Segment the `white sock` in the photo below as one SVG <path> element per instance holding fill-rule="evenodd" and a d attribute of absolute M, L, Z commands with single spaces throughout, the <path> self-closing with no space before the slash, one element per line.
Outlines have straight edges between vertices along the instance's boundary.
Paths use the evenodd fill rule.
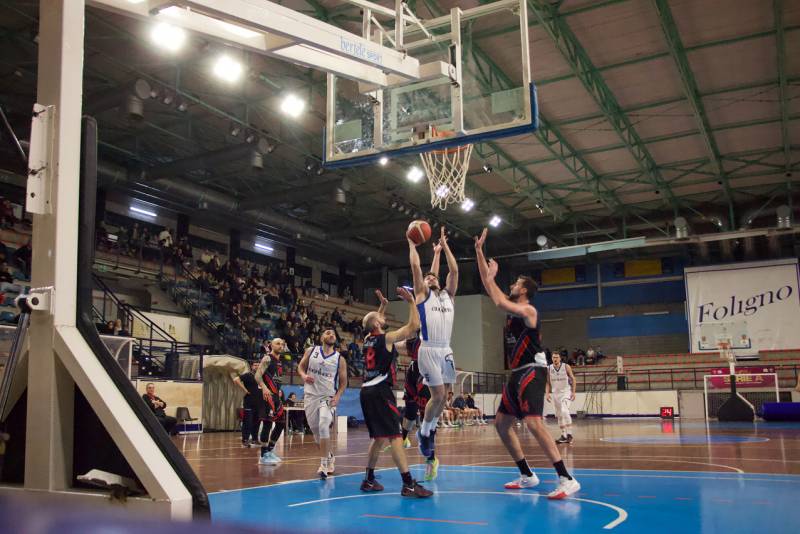
<path fill-rule="evenodd" d="M 435 421 L 423 421 L 420 431 L 421 435 L 428 437 L 430 434 L 431 429 L 435 427 Z"/>
<path fill-rule="evenodd" d="M 567 429 L 565 428 L 563 428 L 561 429 L 562 433 L 562 437 L 567 437 Z"/>

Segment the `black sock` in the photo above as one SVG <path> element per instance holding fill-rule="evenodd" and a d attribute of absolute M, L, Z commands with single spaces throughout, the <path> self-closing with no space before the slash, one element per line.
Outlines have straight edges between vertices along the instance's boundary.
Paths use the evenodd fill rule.
<path fill-rule="evenodd" d="M 367 468 L 366 471 L 366 480 L 371 481 L 375 480 L 374 469 L 375 468 Z"/>
<path fill-rule="evenodd" d="M 268 447 L 264 446 L 260 447 L 261 453 L 262 456 L 270 450 Z"/>
<path fill-rule="evenodd" d="M 516 462 L 516 464 L 521 474 L 525 476 L 532 476 L 533 473 L 528 464 L 525 458 L 524 458 Z"/>
<path fill-rule="evenodd" d="M 407 437 L 409 433 L 408 429 L 402 428 L 402 437 L 404 441 Z"/>
<path fill-rule="evenodd" d="M 402 481 L 403 479 L 403 484 L 406 486 L 412 486 L 414 481 L 409 471 L 404 473 L 401 473 Z"/>
<path fill-rule="evenodd" d="M 563 460 L 561 460 L 557 462 L 553 464 L 553 465 L 559 476 L 565 477 L 571 480 L 572 478 L 568 472 L 564 464 Z"/>
<path fill-rule="evenodd" d="M 435 459 L 435 451 L 432 451 L 431 455 L 426 459 L 429 461 L 434 461 Z"/>

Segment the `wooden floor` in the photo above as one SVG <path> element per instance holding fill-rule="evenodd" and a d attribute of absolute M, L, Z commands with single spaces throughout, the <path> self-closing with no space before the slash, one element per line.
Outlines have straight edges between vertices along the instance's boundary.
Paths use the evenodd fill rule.
<path fill-rule="evenodd" d="M 770 424 L 712 423 L 707 426 L 704 421 L 661 421 L 657 419 L 606 419 L 576 421 L 573 444 L 559 446 L 568 468 L 727 472 L 800 474 L 800 424 Z M 288 481 L 315 478 L 320 456 L 311 436 L 291 435 L 286 443 L 280 442 L 275 452 L 285 461 L 278 467 L 258 466 L 258 449 L 242 449 L 239 433 L 211 433 L 199 435 L 178 436 L 175 440 L 209 492 L 268 485 Z M 459 429 L 440 429 L 436 437 L 437 454 L 443 465 L 480 466 L 514 466 L 490 424 Z M 363 471 L 369 439 L 363 426 L 336 437 L 337 475 Z M 529 463 L 538 468 L 549 466 L 529 432 L 519 429 Z M 424 461 L 415 445 L 407 451 L 410 464 L 418 464 Z M 391 458 L 387 452 L 382 458 L 379 467 L 392 467 Z M 555 438 L 558 431 L 555 421 L 548 424 Z"/>

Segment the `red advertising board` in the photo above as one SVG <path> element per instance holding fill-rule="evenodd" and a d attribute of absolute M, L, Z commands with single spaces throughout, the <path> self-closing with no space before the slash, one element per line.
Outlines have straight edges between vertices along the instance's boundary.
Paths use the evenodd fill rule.
<path fill-rule="evenodd" d="M 737 376 L 737 388 L 774 388 L 776 385 L 776 381 L 775 368 L 772 366 L 737 366 L 736 370 Z M 714 376 L 708 380 L 709 388 L 718 389 L 726 389 L 730 388 L 729 368 L 717 368 L 711 370 L 710 374 Z"/>

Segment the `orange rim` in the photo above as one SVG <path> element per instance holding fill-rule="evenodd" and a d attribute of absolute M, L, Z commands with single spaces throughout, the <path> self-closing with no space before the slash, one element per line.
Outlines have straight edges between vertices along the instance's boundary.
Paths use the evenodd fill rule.
<path fill-rule="evenodd" d="M 445 149 L 441 149 L 431 150 L 430 152 L 438 155 L 445 154 L 449 154 L 458 153 L 468 148 L 469 145 L 461 145 L 452 147 Z M 434 128 L 432 130 L 432 137 L 438 139 L 442 139 L 454 136 L 455 134 L 452 130 L 443 130 L 439 131 Z"/>

